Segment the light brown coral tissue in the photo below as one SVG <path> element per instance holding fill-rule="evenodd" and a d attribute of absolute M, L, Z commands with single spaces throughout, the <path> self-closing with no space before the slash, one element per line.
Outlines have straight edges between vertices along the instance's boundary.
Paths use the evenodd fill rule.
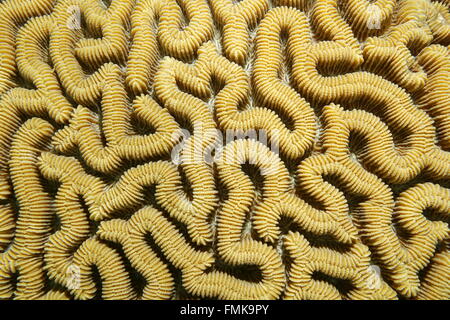
<path fill-rule="evenodd" d="M 5 0 L 0 6 L 0 299 L 450 299 L 450 0 L 112 0 Z"/>

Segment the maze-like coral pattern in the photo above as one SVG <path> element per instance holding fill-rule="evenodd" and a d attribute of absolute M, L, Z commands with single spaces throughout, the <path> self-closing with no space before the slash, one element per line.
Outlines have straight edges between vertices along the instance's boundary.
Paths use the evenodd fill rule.
<path fill-rule="evenodd" d="M 444 0 L 86 0 L 6 0 L 0 3 L 0 280 L 0 299 L 13 299 L 450 299 L 450 1 Z M 237 137 L 223 141 L 230 131 Z"/>

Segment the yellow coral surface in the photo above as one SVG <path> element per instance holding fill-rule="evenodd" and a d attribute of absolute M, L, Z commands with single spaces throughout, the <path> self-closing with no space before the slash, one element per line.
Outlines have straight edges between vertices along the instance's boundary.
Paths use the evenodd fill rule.
<path fill-rule="evenodd" d="M 450 299 L 450 0 L 56 0 L 6 0 L 0 3 L 0 266 L 0 299 L 438 299 Z"/>

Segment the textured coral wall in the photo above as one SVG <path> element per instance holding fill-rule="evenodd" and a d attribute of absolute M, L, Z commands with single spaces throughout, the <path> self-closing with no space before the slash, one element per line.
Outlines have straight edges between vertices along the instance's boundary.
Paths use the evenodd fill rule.
<path fill-rule="evenodd" d="M 384 299 L 450 299 L 450 25 L 449 0 L 245 0 L 241 1 L 221 0 L 8 0 L 0 2 L 0 299 Z"/>

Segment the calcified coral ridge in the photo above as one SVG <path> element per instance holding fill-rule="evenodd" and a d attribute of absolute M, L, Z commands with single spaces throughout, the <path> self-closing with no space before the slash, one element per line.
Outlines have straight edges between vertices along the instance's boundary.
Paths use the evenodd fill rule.
<path fill-rule="evenodd" d="M 0 3 L 0 271 L 0 299 L 450 299 L 450 0 L 125 0 L 7 0 Z M 228 132 L 243 133 L 214 147 Z"/>

